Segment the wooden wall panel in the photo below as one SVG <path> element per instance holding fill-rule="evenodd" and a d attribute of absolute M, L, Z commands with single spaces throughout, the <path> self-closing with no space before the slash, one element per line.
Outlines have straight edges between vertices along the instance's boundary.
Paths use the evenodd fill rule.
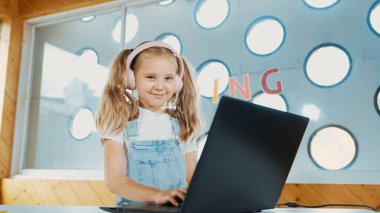
<path fill-rule="evenodd" d="M 12 148 L 10 144 L 9 146 L 5 139 L 4 139 L 2 135 L 0 137 L 0 148 L 1 152 L 0 159 L 0 175 L 3 177 L 7 177 L 6 175 L 8 174 L 9 164 L 8 166 L 10 156 L 8 155 L 12 152 Z"/>
<path fill-rule="evenodd" d="M 110 193 L 104 181 L 91 181 L 89 183 L 94 190 L 98 197 L 102 205 L 107 205 L 109 204 L 114 205 L 115 203 L 116 198 L 114 194 Z"/>
<path fill-rule="evenodd" d="M 279 200 L 279 203 L 292 202 L 296 202 L 305 205 L 317 205 L 333 203 L 336 204 L 345 204 L 368 205 L 380 210 L 380 185 L 351 184 L 286 184 Z"/>
<path fill-rule="evenodd" d="M 4 204 L 17 205 L 77 205 L 88 206 L 115 205 L 115 195 L 109 192 L 104 181 L 80 181 L 70 180 L 72 181 L 64 180 L 34 180 L 12 179 L 3 179 L 3 184 Z"/>
<path fill-rule="evenodd" d="M 62 197 L 66 198 L 64 199 L 59 200 L 61 201 L 62 205 L 82 205 L 81 201 L 77 195 L 76 195 L 72 189 L 69 181 L 49 181 L 49 182 L 54 189 L 55 192 L 58 197 Z"/>
<path fill-rule="evenodd" d="M 19 6 L 18 11 L 19 15 L 22 14 L 31 14 L 35 12 L 32 7 L 33 6 L 29 5 L 29 1 L 19 0 Z M 44 0 L 40 1 L 43 2 L 44 2 Z"/>
<path fill-rule="evenodd" d="M 6 91 L 5 92 L 3 110 L 3 116 L 2 127 L 4 130 L 1 134 L 3 138 L 6 141 L 4 141 L 8 146 L 12 147 L 13 139 L 13 131 L 14 127 L 15 111 L 16 103 L 11 100 L 12 98 L 10 94 Z M 12 94 L 16 96 L 18 95 L 16 94 Z M 9 81 L 6 83 L 10 84 Z M 9 131 L 4 131 L 7 130 Z"/>
<path fill-rule="evenodd" d="M 14 16 L 18 15 L 18 6 L 19 0 L 0 0 L 0 13 L 5 16 L 12 17 L 16 17 Z"/>
<path fill-rule="evenodd" d="M 19 0 L 0 0 L 0 18 L 2 21 L 0 48 L 0 76 L 1 80 L 0 89 L 0 146 L 1 150 L 0 167 L 0 178 L 9 177 L 11 161 L 15 116 L 18 84 L 19 68 L 21 53 L 23 21 L 18 13 Z M 0 203 L 2 203 L 2 194 L 0 194 Z M 1 183 L 0 188 L 2 188 Z"/>
<path fill-rule="evenodd" d="M 20 0 L 19 9 L 20 16 L 24 19 L 27 19 L 51 14 L 79 8 L 94 5 L 111 1 L 112 0 Z"/>
<path fill-rule="evenodd" d="M 33 205 L 93 205 L 97 206 L 108 205 L 115 205 L 115 195 L 109 192 L 104 181 L 90 181 L 46 180 L 32 180 L 10 179 L 4 179 L 3 187 L 4 199 L 4 204 Z M 371 206 L 380 210 L 380 185 L 330 184 L 286 184 L 279 200 L 279 203 L 292 202 L 297 202 L 304 205 L 317 205 L 333 203 L 344 204 L 365 204 Z"/>
<path fill-rule="evenodd" d="M 20 67 L 20 57 L 21 49 L 21 45 L 17 43 L 13 44 L 11 43 L 15 40 L 22 41 L 22 30 L 23 29 L 19 28 L 17 33 L 15 33 L 14 38 L 13 36 L 11 42 L 10 46 L 13 48 L 9 50 L 8 61 L 8 70 L 16 70 L 18 71 Z M 7 72 L 7 85 L 4 92 L 8 93 L 11 102 L 16 103 L 17 101 L 17 96 L 14 96 L 14 91 L 17 91 L 18 88 L 18 84 L 19 72 Z M 22 23 L 20 21 L 19 26 L 23 27 L 22 26 Z M 13 51 L 17 51 L 16 53 Z"/>
<path fill-rule="evenodd" d="M 4 199 L 4 204 L 31 205 L 93 205 L 97 206 L 104 205 L 115 205 L 115 196 L 108 191 L 103 181 L 81 181 L 47 180 L 36 180 L 4 179 L 3 187 Z M 366 204 L 374 207 L 380 210 L 380 185 L 339 185 L 317 184 L 287 184 L 282 193 L 279 203 L 288 202 L 297 202 L 306 205 L 316 205 L 332 203 L 353 204 Z"/>

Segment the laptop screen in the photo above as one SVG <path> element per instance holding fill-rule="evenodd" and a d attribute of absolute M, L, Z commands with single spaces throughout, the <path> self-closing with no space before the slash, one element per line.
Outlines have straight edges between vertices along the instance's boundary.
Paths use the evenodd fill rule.
<path fill-rule="evenodd" d="M 255 211 L 274 208 L 279 198 L 295 157 L 309 120 L 310 119 L 301 116 L 257 105 L 230 97 L 222 96 L 208 135 L 207 140 L 188 191 L 183 207 L 185 212 L 250 211 Z"/>

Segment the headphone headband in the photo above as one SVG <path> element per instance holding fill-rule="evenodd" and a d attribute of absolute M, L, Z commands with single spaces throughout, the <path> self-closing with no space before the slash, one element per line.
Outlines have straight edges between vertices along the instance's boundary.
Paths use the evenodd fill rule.
<path fill-rule="evenodd" d="M 168 49 L 175 55 L 179 62 L 179 68 L 178 66 L 179 73 L 178 75 L 181 80 L 183 77 L 184 71 L 184 67 L 182 59 L 178 52 L 174 50 L 171 46 L 165 43 L 156 41 L 148 41 L 150 42 L 146 42 L 140 45 L 134 49 L 132 51 L 127 58 L 126 63 L 127 72 L 132 71 L 130 66 L 133 60 L 138 54 L 147 49 L 153 47 L 162 47 Z"/>

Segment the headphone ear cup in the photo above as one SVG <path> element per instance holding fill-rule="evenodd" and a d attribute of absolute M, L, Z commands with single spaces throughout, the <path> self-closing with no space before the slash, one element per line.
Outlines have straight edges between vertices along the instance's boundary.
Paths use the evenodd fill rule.
<path fill-rule="evenodd" d="M 126 78 L 127 83 L 126 88 L 132 90 L 134 90 L 136 88 L 135 83 L 135 77 L 133 71 L 129 69 L 127 72 L 127 80 Z"/>
<path fill-rule="evenodd" d="M 179 92 L 182 90 L 183 84 L 183 80 L 177 76 L 176 79 L 176 91 Z"/>

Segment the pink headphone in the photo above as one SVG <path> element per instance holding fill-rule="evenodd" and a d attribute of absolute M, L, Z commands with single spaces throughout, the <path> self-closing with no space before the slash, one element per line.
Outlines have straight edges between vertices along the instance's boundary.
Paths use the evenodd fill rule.
<path fill-rule="evenodd" d="M 180 55 L 172 48 L 169 45 L 162 42 L 154 41 L 150 41 L 142 44 L 137 47 L 131 52 L 127 58 L 126 64 L 127 74 L 126 88 L 132 90 L 136 88 L 135 82 L 135 78 L 134 73 L 130 66 L 133 60 L 138 54 L 147 49 L 153 47 L 162 47 L 168 49 L 175 55 L 179 62 L 179 74 L 175 77 L 176 83 L 176 93 L 180 92 L 183 86 L 183 81 L 184 67 L 182 59 Z"/>

